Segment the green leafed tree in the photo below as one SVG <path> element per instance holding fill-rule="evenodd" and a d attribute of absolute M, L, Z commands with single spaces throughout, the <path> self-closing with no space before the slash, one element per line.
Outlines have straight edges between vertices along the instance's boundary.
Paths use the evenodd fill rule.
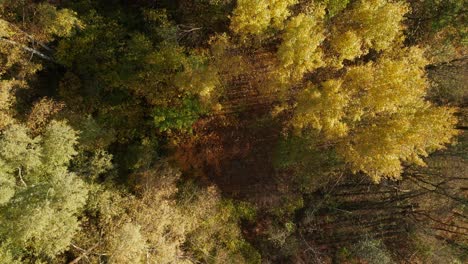
<path fill-rule="evenodd" d="M 77 141 L 77 132 L 71 129 L 64 121 L 52 121 L 46 128 L 43 134 L 32 139 L 27 128 L 21 125 L 13 125 L 3 131 L 0 137 L 0 174 L 3 192 L 1 197 L 0 216 L 0 235 L 3 247 L 10 251 L 14 258 L 29 260 L 41 260 L 52 259 L 57 255 L 63 252 L 68 248 L 73 237 L 79 229 L 78 214 L 86 202 L 88 190 L 86 184 L 76 175 L 67 169 L 70 161 L 76 153 L 75 148 Z"/>
<path fill-rule="evenodd" d="M 239 224 L 240 218 L 246 218 L 251 217 L 250 210 L 221 198 L 216 187 L 201 188 L 192 183 L 180 183 L 181 172 L 165 162 L 161 162 L 149 169 L 141 171 L 135 174 L 137 197 L 111 187 L 104 188 L 100 184 L 93 185 L 85 212 L 87 221 L 83 223 L 83 231 L 76 238 L 76 242 L 82 249 L 90 249 L 89 254 L 82 250 L 74 251 L 75 259 L 82 259 L 86 253 L 88 258 L 94 261 L 105 260 L 111 263 L 196 263 L 200 262 L 211 263 L 259 263 L 259 255 L 241 235 Z"/>
<path fill-rule="evenodd" d="M 325 0 L 323 1 L 326 6 L 327 11 L 327 15 L 330 19 L 331 18 L 335 16 L 339 13 L 346 8 L 350 1 L 351 0 Z"/>

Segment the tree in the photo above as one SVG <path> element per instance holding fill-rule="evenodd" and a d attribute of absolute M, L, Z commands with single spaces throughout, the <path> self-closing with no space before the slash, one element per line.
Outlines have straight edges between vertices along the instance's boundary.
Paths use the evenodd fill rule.
<path fill-rule="evenodd" d="M 109 252 L 110 255 L 109 260 L 110 263 L 141 263 L 144 253 L 146 247 L 144 239 L 140 231 L 141 227 L 138 225 L 130 223 L 126 223 L 118 230 L 116 230 L 116 233 L 111 241 Z"/>
<path fill-rule="evenodd" d="M 381 240 L 369 238 L 370 237 L 366 237 L 358 242 L 352 250 L 353 251 L 353 255 L 357 256 L 361 260 L 363 260 L 370 264 L 374 264 L 381 263 L 388 264 L 393 263 L 390 253 L 385 247 Z"/>
<path fill-rule="evenodd" d="M 286 72 L 286 78 L 295 81 L 300 80 L 304 73 L 312 71 L 324 65 L 322 58 L 324 54 L 319 46 L 324 39 L 323 28 L 321 24 L 321 20 L 324 14 L 323 10 L 318 10 L 312 14 L 307 15 L 302 13 L 292 18 L 286 25 L 284 33 L 282 37 L 282 42 L 278 50 L 278 57 L 280 61 L 281 72 L 282 71 Z"/>
<path fill-rule="evenodd" d="M 69 162 L 76 153 L 75 148 L 77 141 L 77 132 L 73 130 L 64 122 L 51 121 L 41 137 L 30 138 L 28 129 L 21 125 L 13 125 L 3 132 L 0 142 L 0 171 L 4 188 L 8 188 L 6 192 L 2 192 L 2 203 L 0 209 L 0 236 L 6 244 L 1 244 L 10 250 L 14 257 L 25 259 L 52 259 L 57 255 L 65 251 L 79 228 L 78 214 L 86 202 L 88 190 L 84 182 L 77 176 L 67 169 Z"/>
<path fill-rule="evenodd" d="M 90 252 L 79 250 L 76 258 L 80 258 L 86 253 L 89 258 L 106 259 L 113 263 L 140 263 L 144 261 L 163 263 L 194 263 L 199 260 L 211 263 L 246 263 L 256 263 L 258 255 L 241 236 L 238 224 L 240 217 L 245 217 L 249 211 L 245 206 L 236 206 L 228 201 L 223 201 L 215 187 L 203 188 L 197 186 L 192 183 L 185 183 L 180 189 L 176 186 L 181 176 L 180 172 L 166 162 L 161 162 L 153 167 L 135 174 L 136 189 L 140 195 L 137 197 L 111 187 L 107 188 L 97 185 L 91 192 L 86 211 L 89 220 L 84 224 L 83 236 L 78 237 L 79 248 L 91 248 Z"/>
<path fill-rule="evenodd" d="M 454 0 L 443 1 L 435 0 L 421 2 L 411 1 L 412 13 L 409 17 L 412 29 L 410 32 L 410 38 L 420 41 L 424 39 L 433 37 L 442 31 L 448 31 L 448 34 L 451 39 L 455 43 L 466 38 L 466 32 L 461 25 L 466 21 L 466 1 Z"/>
<path fill-rule="evenodd" d="M 309 87 L 300 94 L 292 124 L 298 131 L 307 131 L 308 127 L 319 131 L 324 137 L 325 141 L 329 141 L 336 146 L 338 152 L 350 166 L 353 171 L 361 171 L 371 176 L 374 181 L 378 182 L 383 177 L 398 179 L 402 171 L 401 162 L 414 163 L 424 165 L 419 156 L 426 156 L 431 152 L 442 148 L 457 133 L 454 129 L 457 120 L 453 117 L 454 109 L 434 106 L 423 99 L 427 86 L 424 74 L 424 67 L 426 63 L 420 50 L 413 48 L 403 54 L 399 53 L 382 56 L 375 63 L 371 62 L 361 66 L 351 67 L 342 79 L 332 80 L 322 83 L 321 88 Z"/>
<path fill-rule="evenodd" d="M 191 50 L 178 43 L 178 28 L 168 17 L 167 11 L 159 10 L 145 9 L 143 10 L 132 10 L 127 17 L 117 17 L 105 16 L 97 12 L 88 12 L 83 18 L 83 23 L 88 25 L 79 33 L 70 38 L 61 41 L 57 51 L 57 60 L 68 67 L 69 73 L 63 80 L 63 85 L 60 89 L 64 102 L 73 105 L 77 98 L 83 98 L 82 103 L 88 114 L 94 114 L 107 129 L 115 131 L 120 142 L 128 142 L 150 132 L 154 127 L 161 131 L 187 131 L 203 112 L 217 100 L 220 83 L 217 69 L 212 66 L 212 57 L 207 50 Z M 139 15 L 143 29 L 127 28 L 126 24 L 132 15 Z M 147 113 L 153 113 L 153 123 L 149 123 L 145 120 Z M 70 86 L 76 86 L 80 85 L 71 91 Z M 103 61 L 96 65 L 96 60 Z M 83 123 L 83 118 L 76 123 Z"/>
<path fill-rule="evenodd" d="M 0 63 L 0 130 L 13 122 L 15 113 L 12 107 L 15 103 L 15 99 L 13 95 L 20 89 L 28 87 L 28 82 L 33 78 L 35 73 L 42 69 L 42 61 L 54 61 L 51 54 L 52 50 L 47 43 L 61 37 L 69 36 L 75 28 L 79 28 L 81 24 L 73 11 L 66 9 L 57 10 L 57 8 L 47 3 L 41 3 L 37 4 L 33 1 L 3 1 L 0 5 L 0 54 L 1 58 Z M 39 58 L 40 60 L 32 59 Z"/>
<path fill-rule="evenodd" d="M 402 23 L 404 16 L 408 11 L 408 7 L 402 2 L 391 2 L 384 0 L 379 0 L 363 1 L 359 0 L 354 2 L 340 15 L 335 17 L 331 30 L 330 44 L 334 53 L 338 54 L 337 64 L 341 65 L 343 59 L 351 60 L 368 53 L 372 49 L 378 51 L 382 51 L 390 49 L 396 44 L 402 41 L 402 31 L 403 27 Z"/>
<path fill-rule="evenodd" d="M 340 12 L 346 8 L 350 1 L 351 0 L 323 0 L 324 4 L 326 5 L 327 13 L 328 18 L 331 18 L 335 16 L 340 13 Z"/>
<path fill-rule="evenodd" d="M 231 20 L 231 29 L 236 33 L 240 35 L 244 38 L 249 35 L 261 35 L 270 26 L 277 29 L 283 29 L 283 22 L 290 16 L 289 7 L 297 3 L 297 0 L 257 0 L 253 1 L 243 0 L 238 1 Z"/>

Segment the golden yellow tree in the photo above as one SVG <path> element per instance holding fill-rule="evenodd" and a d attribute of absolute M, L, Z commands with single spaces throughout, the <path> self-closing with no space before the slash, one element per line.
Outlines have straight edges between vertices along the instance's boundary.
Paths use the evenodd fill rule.
<path fill-rule="evenodd" d="M 425 165 L 419 156 L 427 156 L 430 152 L 443 148 L 457 132 L 454 128 L 457 119 L 453 117 L 454 109 L 435 106 L 423 99 L 428 85 L 425 77 L 424 68 L 427 63 L 424 59 L 422 49 L 412 48 L 382 56 L 377 61 L 349 68 L 348 72 L 340 79 L 326 81 L 318 87 L 309 86 L 298 95 L 297 105 L 292 123 L 298 131 L 305 131 L 309 128 L 320 132 L 324 139 L 333 143 L 337 151 L 354 172 L 364 172 L 377 182 L 384 177 L 398 179 L 401 175 L 403 163 Z"/>
<path fill-rule="evenodd" d="M 307 15 L 302 13 L 292 18 L 286 25 L 282 38 L 282 42 L 278 50 L 278 57 L 280 61 L 281 70 L 286 72 L 289 78 L 293 80 L 300 80 L 305 72 L 311 71 L 324 65 L 322 58 L 323 56 L 323 52 L 319 46 L 324 39 L 325 38 L 323 33 L 324 29 L 321 21 L 324 15 L 324 10 L 322 9 L 314 13 Z"/>
<path fill-rule="evenodd" d="M 253 35 L 258 35 L 264 32 L 270 26 L 277 29 L 283 29 L 283 23 L 290 15 L 289 7 L 297 3 L 297 0 L 239 0 L 233 14 L 231 21 L 231 29 L 236 33 L 242 36 Z"/>
<path fill-rule="evenodd" d="M 334 53 L 337 53 L 337 62 L 339 66 L 344 59 L 351 60 L 364 54 L 368 53 L 370 49 L 381 51 L 389 49 L 397 43 L 402 40 L 403 32 L 402 33 L 404 15 L 408 12 L 408 8 L 406 4 L 402 2 L 392 2 L 385 0 L 359 0 L 350 5 L 350 7 L 337 16 L 331 28 L 331 32 L 330 45 Z"/>

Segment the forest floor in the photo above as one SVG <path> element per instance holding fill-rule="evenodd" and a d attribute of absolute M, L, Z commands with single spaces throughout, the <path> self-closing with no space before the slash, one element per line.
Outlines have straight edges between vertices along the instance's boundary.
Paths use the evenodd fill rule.
<path fill-rule="evenodd" d="M 273 54 L 266 52 L 252 56 L 253 71 L 231 78 L 227 86 L 230 90 L 226 90 L 221 102 L 223 106 L 221 113 L 208 116 L 198 121 L 193 127 L 193 136 L 187 139 L 179 148 L 176 153 L 176 158 L 186 171 L 198 171 L 199 176 L 217 185 L 225 196 L 248 201 L 259 207 L 271 207 L 279 197 L 278 193 L 277 174 L 273 164 L 273 160 L 277 143 L 281 135 L 280 126 L 271 116 L 272 102 L 275 98 L 263 95 L 258 88 L 261 84 L 263 78 L 257 78 L 263 73 L 268 72 Z"/>

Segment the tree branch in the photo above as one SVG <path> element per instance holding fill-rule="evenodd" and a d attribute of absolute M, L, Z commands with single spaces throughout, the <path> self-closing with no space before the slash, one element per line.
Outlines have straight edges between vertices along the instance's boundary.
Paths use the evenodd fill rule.
<path fill-rule="evenodd" d="M 14 28 L 14 29 L 28 38 L 35 43 L 36 43 L 40 46 L 46 50 L 50 52 L 53 52 L 53 49 L 49 48 L 48 46 L 43 43 L 39 41 L 32 35 L 24 31 L 17 26 L 10 22 L 3 19 L 0 19 L 1 20 L 7 23 L 10 27 Z"/>
<path fill-rule="evenodd" d="M 93 251 L 97 246 L 98 248 L 99 242 L 97 243 L 91 247 L 89 249 L 85 250 L 82 248 L 77 246 L 72 243 L 71 246 L 83 252 L 80 256 L 76 257 L 75 259 L 68 263 L 71 264 L 77 264 L 82 258 L 86 257 L 90 254 L 101 255 L 107 255 L 105 254 L 92 253 L 92 249 Z"/>
<path fill-rule="evenodd" d="M 426 68 L 428 70 L 432 70 L 438 67 L 445 66 L 450 66 L 454 63 L 467 61 L 468 60 L 468 56 L 463 56 L 465 57 L 456 58 L 449 61 L 446 61 L 433 64 L 426 65 L 425 69 Z"/>
<path fill-rule="evenodd" d="M 22 49 L 38 56 L 42 58 L 51 62 L 57 63 L 52 57 L 48 56 L 43 53 L 39 51 L 24 45 L 18 42 L 2 37 L 0 37 L 0 41 L 2 41 L 8 43 L 8 44 L 21 47 Z"/>
<path fill-rule="evenodd" d="M 22 171 L 21 167 L 22 166 L 18 167 L 18 175 L 21 183 L 26 187 L 28 187 L 22 176 Z"/>

